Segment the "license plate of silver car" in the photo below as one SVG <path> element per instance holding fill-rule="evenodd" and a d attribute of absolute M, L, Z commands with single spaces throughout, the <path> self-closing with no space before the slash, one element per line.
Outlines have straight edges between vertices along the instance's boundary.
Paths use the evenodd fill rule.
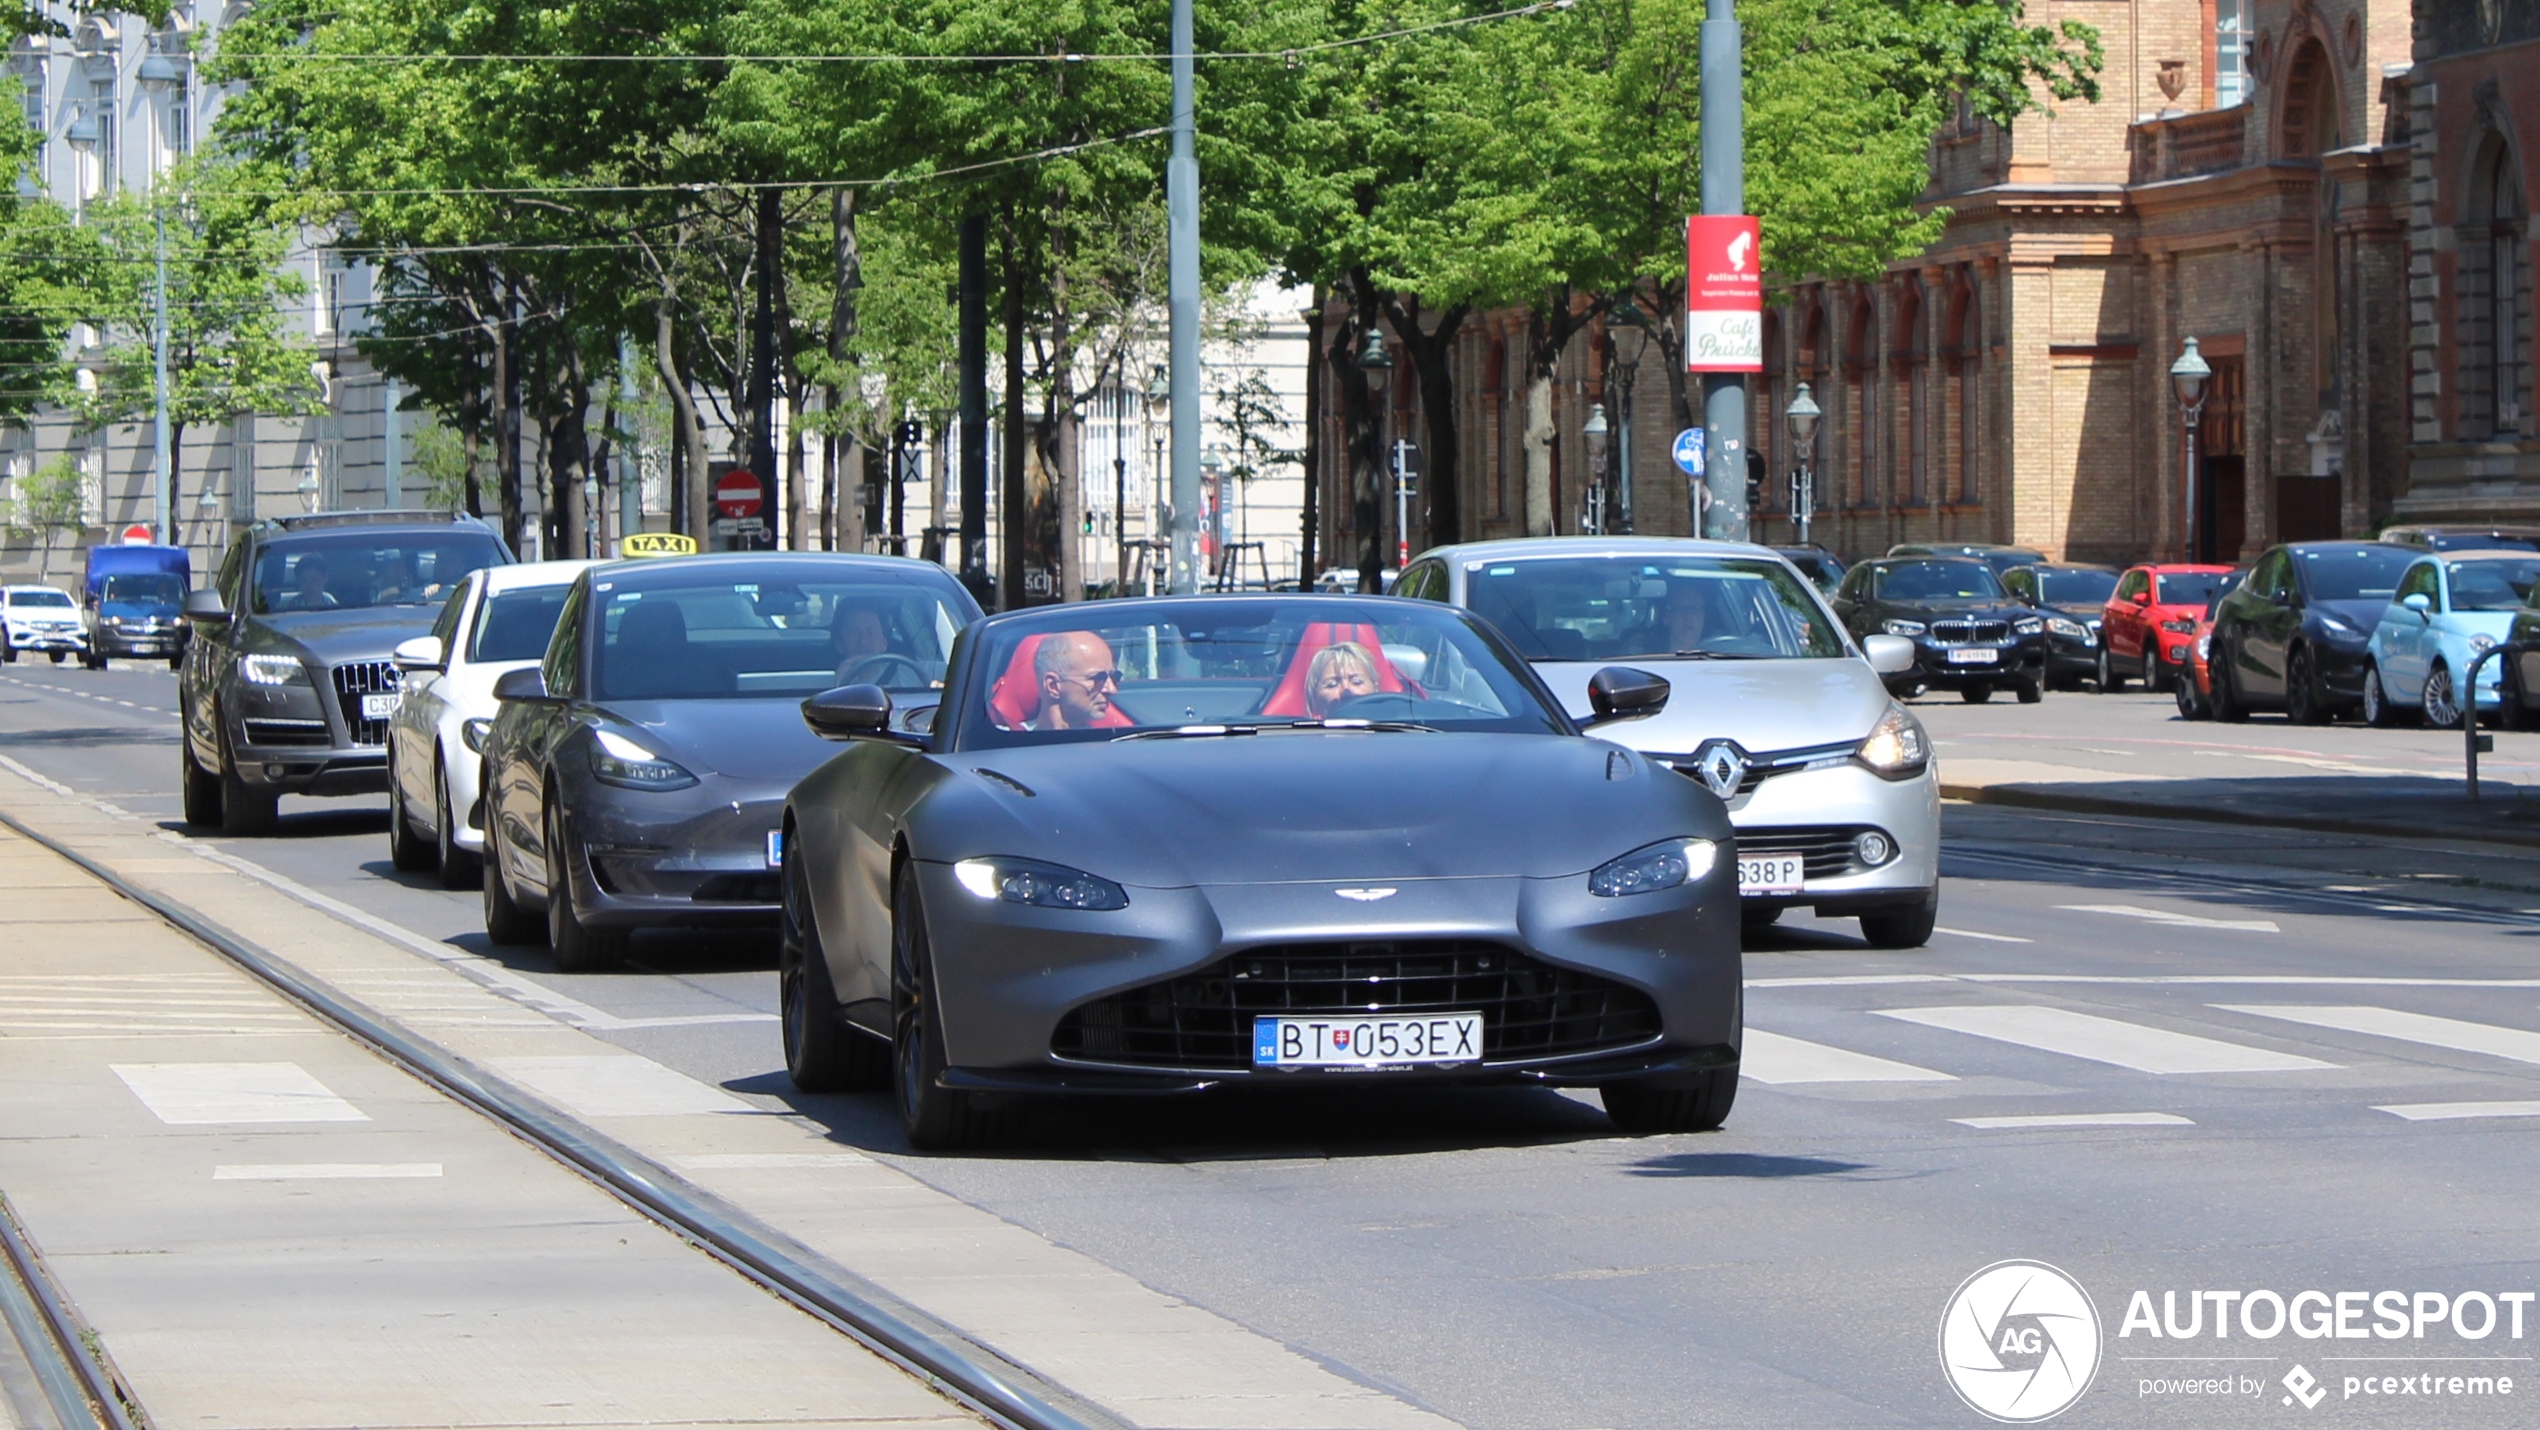
<path fill-rule="evenodd" d="M 1760 856 L 1740 856 L 1737 860 L 1737 880 L 1741 896 L 1785 895 L 1802 892 L 1804 885 L 1804 859 L 1798 855 L 1764 855 Z"/>
<path fill-rule="evenodd" d="M 1948 659 L 1950 663 L 1963 665 L 1972 664 L 1992 665 L 1998 662 L 1999 653 L 1995 649 L 1985 648 L 1961 648 L 1948 651 Z"/>
<path fill-rule="evenodd" d="M 1477 1063 L 1482 1056 L 1483 1016 L 1480 1012 L 1446 1012 L 1420 1015 L 1334 1015 L 1303 1017 L 1263 1016 L 1254 1019 L 1254 1065 L 1259 1068 L 1322 1068 L 1367 1069 L 1415 1066 L 1440 1066 Z"/>

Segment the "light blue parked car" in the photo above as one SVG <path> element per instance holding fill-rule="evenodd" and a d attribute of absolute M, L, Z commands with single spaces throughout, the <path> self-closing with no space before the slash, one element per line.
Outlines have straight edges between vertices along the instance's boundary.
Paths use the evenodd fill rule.
<path fill-rule="evenodd" d="M 2417 717 L 2436 727 L 2458 727 L 2463 721 L 2461 685 L 2476 657 L 2506 638 L 2516 612 L 2530 596 L 2540 575 L 2540 556 L 2528 551 L 2478 550 L 2427 555 L 2406 567 L 2369 641 L 2363 695 L 2365 720 L 2374 726 L 2389 727 Z M 2500 661 L 2489 661 L 2479 672 L 2475 703 L 2482 715 L 2499 709 Z"/>

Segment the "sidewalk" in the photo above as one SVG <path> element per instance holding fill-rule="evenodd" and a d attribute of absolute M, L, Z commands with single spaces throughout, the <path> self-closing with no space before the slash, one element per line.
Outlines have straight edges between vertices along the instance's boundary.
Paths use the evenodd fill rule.
<path fill-rule="evenodd" d="M 2540 795 L 2519 786 L 2482 779 L 2482 800 L 2472 804 L 2463 781 L 2409 776 L 2288 775 L 2236 778 L 2127 774 L 2043 761 L 1942 758 L 1941 791 L 1945 799 L 2074 813 L 2191 820 L 2378 836 L 2459 839 L 2540 848 Z"/>

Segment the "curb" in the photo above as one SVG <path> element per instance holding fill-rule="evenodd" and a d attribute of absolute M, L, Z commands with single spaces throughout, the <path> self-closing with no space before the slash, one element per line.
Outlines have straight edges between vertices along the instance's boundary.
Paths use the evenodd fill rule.
<path fill-rule="evenodd" d="M 2190 804 L 2171 804 L 2090 794 L 2071 794 L 2031 785 L 1952 784 L 1944 780 L 1939 787 L 1942 798 L 1970 803 L 2074 813 L 2175 820 L 2380 837 L 2432 838 L 2540 849 L 2540 828 L 2520 829 L 2479 828 L 2453 831 L 2431 831 L 2419 826 L 2390 821 L 2348 819 L 2311 815 L 2269 816 L 2241 810 Z"/>

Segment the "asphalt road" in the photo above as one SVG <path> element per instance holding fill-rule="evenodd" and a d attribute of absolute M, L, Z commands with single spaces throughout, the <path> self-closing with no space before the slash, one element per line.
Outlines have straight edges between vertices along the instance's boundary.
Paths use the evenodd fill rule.
<path fill-rule="evenodd" d="M 597 1011 L 600 1036 L 772 1107 L 786 1106 L 949 1193 L 1426 1406 L 1487 1430 L 1981 1423 L 1943 1379 L 1937 1341 L 1944 1305 L 1965 1277 L 2006 1257 L 2053 1262 L 2088 1288 L 2104 1330 L 2105 1362 L 2065 1424 L 2234 1424 L 2312 1414 L 2281 1382 L 2299 1364 L 2327 1388 L 2315 1411 L 2390 1425 L 2529 1423 L 2517 1402 L 2540 1391 L 2540 1307 L 2522 1329 L 2468 1339 L 2437 1314 L 2422 1337 L 2376 1338 L 2361 1311 L 2348 1338 L 2118 1335 L 2136 1290 L 2184 1320 L 2196 1290 L 2440 1293 L 2540 1291 L 2539 1151 L 2527 1133 L 2540 1110 L 2540 877 L 2528 851 L 1953 807 L 1940 936 L 1913 954 L 1869 952 L 1846 923 L 1793 919 L 1749 950 L 1748 1077 L 1727 1131 L 1706 1136 L 1618 1139 L 1589 1099 L 1540 1090 L 1414 1095 L 1347 1087 L 1323 1096 L 1062 1104 L 1036 1119 L 1028 1146 L 996 1157 L 911 1156 L 881 1098 L 793 1098 L 780 1071 L 771 949 L 759 942 L 646 937 L 627 974 L 560 978 L 539 951 L 500 953 L 524 978 Z M 174 677 L 164 670 L 18 666 L 0 673 L 0 754 L 74 790 L 176 829 Z M 2365 764 L 2432 736 L 2254 723 L 2227 734 L 2166 720 L 2167 697 L 2128 695 L 1924 710 L 1943 746 L 2176 740 L 2249 746 L 2225 757 L 2158 747 L 2179 764 L 2270 755 Z M 475 901 L 389 870 L 381 803 L 286 801 L 279 838 L 219 843 L 267 869 L 434 939 L 485 953 Z M 2525 1372 L 2513 1395 L 2345 1394 L 2347 1380 Z"/>

